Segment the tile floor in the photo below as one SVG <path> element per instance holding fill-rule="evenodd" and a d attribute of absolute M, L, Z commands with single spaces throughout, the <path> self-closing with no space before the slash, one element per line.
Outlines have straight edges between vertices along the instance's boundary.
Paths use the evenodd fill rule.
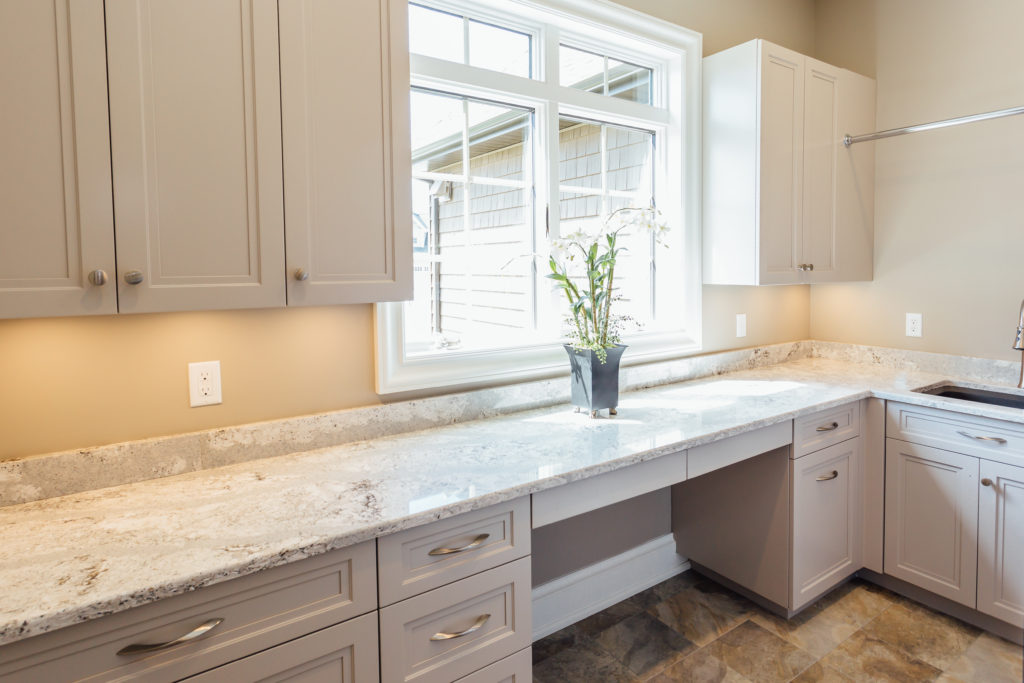
<path fill-rule="evenodd" d="M 964 683 L 1022 683 L 1022 648 L 871 584 L 855 579 L 788 621 L 767 612 L 737 594 L 692 572 L 685 572 L 533 644 L 535 683 L 702 682 L 788 681 L 807 682 L 878 681 Z"/>

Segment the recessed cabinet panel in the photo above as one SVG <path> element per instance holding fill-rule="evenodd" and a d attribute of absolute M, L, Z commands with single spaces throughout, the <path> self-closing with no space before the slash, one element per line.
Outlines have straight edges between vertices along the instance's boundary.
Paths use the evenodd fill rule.
<path fill-rule="evenodd" d="M 976 587 L 978 488 L 978 459 L 969 456 L 887 438 L 886 458 L 885 569 L 886 573 L 973 608 L 976 603 Z"/>
<path fill-rule="evenodd" d="M 857 437 L 793 461 L 793 579 L 791 609 L 798 609 L 861 567 L 861 477 L 862 461 L 861 438 Z"/>
<path fill-rule="evenodd" d="M 116 289 L 112 281 L 92 283 L 88 273 L 98 269 L 112 278 L 114 274 L 113 220 L 111 202 L 103 12 L 102 0 L 6 0 L 0 4 L 0 88 L 6 95 L 0 108 L 0 210 L 3 227 L 0 237 L 0 318 L 116 313 Z"/>
<path fill-rule="evenodd" d="M 979 488 L 977 609 L 1007 622 L 1024 629 L 1024 468 L 981 460 L 980 465 L 981 484 Z"/>
<path fill-rule="evenodd" d="M 181 0 L 171 3 L 148 0 L 109 0 L 106 4 L 114 193 L 121 313 L 284 305 L 283 254 L 284 248 L 276 3 L 271 0 Z"/>
<path fill-rule="evenodd" d="M 805 71 L 803 154 L 804 158 L 804 178 L 802 248 L 801 261 L 814 266 L 811 277 L 834 270 L 836 239 L 836 177 L 838 142 L 842 136 L 838 128 L 839 69 L 808 58 Z"/>
<path fill-rule="evenodd" d="M 801 180 L 803 176 L 802 138 L 804 121 L 803 106 L 804 93 L 803 56 L 775 46 L 766 46 L 762 56 L 761 121 L 760 224 L 762 232 L 760 245 L 762 282 L 766 284 L 796 282 L 798 278 L 797 263 L 797 241 L 801 219 Z"/>
<path fill-rule="evenodd" d="M 387 0 L 346 3 L 333 0 L 282 0 L 280 7 L 282 98 L 289 305 L 309 305 L 394 300 L 411 298 L 411 223 L 407 105 L 409 79 L 405 25 L 406 3 Z"/>

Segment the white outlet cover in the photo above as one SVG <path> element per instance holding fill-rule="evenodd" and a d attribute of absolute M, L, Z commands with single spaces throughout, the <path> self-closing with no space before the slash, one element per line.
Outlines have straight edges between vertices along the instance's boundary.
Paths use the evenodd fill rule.
<path fill-rule="evenodd" d="M 747 332 L 747 321 L 746 314 L 736 314 L 736 337 L 738 338 L 746 336 Z"/>
<path fill-rule="evenodd" d="M 918 313 L 906 313 L 906 337 L 922 337 L 922 314 Z"/>
<path fill-rule="evenodd" d="M 221 373 L 219 361 L 191 362 L 188 366 L 190 405 L 192 407 L 221 404 L 222 400 Z"/>

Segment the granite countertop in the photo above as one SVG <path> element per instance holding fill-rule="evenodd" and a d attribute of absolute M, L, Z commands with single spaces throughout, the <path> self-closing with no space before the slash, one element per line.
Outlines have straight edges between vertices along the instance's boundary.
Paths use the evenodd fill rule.
<path fill-rule="evenodd" d="M 565 406 L 534 410 L 0 508 L 0 586 L 0 645 L 296 560 L 511 499 L 856 400 L 874 396 L 1024 423 L 1024 410 L 987 406 L 911 393 L 947 379 L 942 375 L 825 359 L 801 360 L 624 394 L 616 417 L 592 419 Z"/>

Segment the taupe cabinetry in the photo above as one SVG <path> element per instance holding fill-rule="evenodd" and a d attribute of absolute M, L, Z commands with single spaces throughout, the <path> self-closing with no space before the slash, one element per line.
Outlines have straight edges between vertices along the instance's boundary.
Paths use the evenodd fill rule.
<path fill-rule="evenodd" d="M 412 294 L 410 167 L 408 93 L 407 3 L 400 0 L 343 1 L 335 0 L 280 0 L 280 25 L 288 300 L 290 306 L 409 299 Z"/>
<path fill-rule="evenodd" d="M 865 146 L 846 148 L 841 141 L 846 131 L 873 129 L 875 116 L 875 81 L 761 40 L 754 40 L 708 57 L 703 61 L 704 153 L 703 215 L 704 282 L 708 284 L 756 285 L 871 280 L 873 270 L 873 150 Z"/>
<path fill-rule="evenodd" d="M 1024 627 L 1024 574 L 1019 569 L 1024 560 L 1024 426 L 900 403 L 890 403 L 887 410 L 885 545 L 885 573 L 1019 627 Z"/>
<path fill-rule="evenodd" d="M 115 313 L 116 307 L 114 240 L 110 171 L 103 0 L 4 0 L 0 5 L 0 151 L 0 318 Z"/>
<path fill-rule="evenodd" d="M 793 422 L 793 446 L 785 446 L 694 478 L 673 489 L 673 525 L 679 553 L 691 560 L 699 570 L 712 573 L 787 614 L 793 614 L 861 568 L 863 503 L 862 488 L 863 453 L 860 432 L 860 402 L 802 417 Z"/>

